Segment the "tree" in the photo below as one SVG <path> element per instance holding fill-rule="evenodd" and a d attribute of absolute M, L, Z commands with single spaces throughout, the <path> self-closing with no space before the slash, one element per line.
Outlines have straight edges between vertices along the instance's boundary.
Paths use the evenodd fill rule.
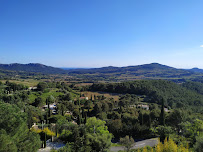
<path fill-rule="evenodd" d="M 60 96 L 60 100 L 66 101 L 70 101 L 72 98 L 72 96 L 70 92 L 68 92 L 65 94 Z"/>
<path fill-rule="evenodd" d="M 46 105 L 53 103 L 55 100 L 55 98 L 51 95 L 49 95 L 46 99 Z"/>
<path fill-rule="evenodd" d="M 169 125 L 174 127 L 177 128 L 177 132 L 179 133 L 181 129 L 180 126 L 181 126 L 180 124 L 184 122 L 186 122 L 188 116 L 188 112 L 187 112 L 184 110 L 179 109 L 175 109 L 169 116 L 167 120 L 167 122 Z"/>
<path fill-rule="evenodd" d="M 93 152 L 107 152 L 111 145 L 112 134 L 110 133 L 109 132 L 107 126 L 105 126 L 105 123 L 107 122 L 97 119 L 95 118 L 97 117 L 92 117 L 88 119 L 85 125 L 86 131 L 86 137 L 87 143 L 86 141 L 86 146 L 90 146 Z"/>
<path fill-rule="evenodd" d="M 122 136 L 122 131 L 123 125 L 121 119 L 116 119 L 114 120 L 108 121 L 108 124 L 109 130 L 114 136 L 114 137 L 118 138 Z"/>
<path fill-rule="evenodd" d="M 183 135 L 186 137 L 189 137 L 194 145 L 195 141 L 196 143 L 196 138 L 197 138 L 201 137 L 201 133 L 203 130 L 203 121 L 198 119 L 195 119 L 192 123 L 190 122 L 186 122 L 181 124 L 182 128 Z"/>
<path fill-rule="evenodd" d="M 120 143 L 125 146 L 126 151 L 129 152 L 131 148 L 132 148 L 134 143 L 134 139 L 132 137 L 126 136 L 124 138 L 120 138 Z"/>
<path fill-rule="evenodd" d="M 29 152 L 31 147 L 32 149 L 32 151 L 37 151 L 38 148 L 40 148 L 40 138 L 37 134 L 30 132 L 27 126 L 27 116 L 25 112 L 21 112 L 21 111 L 17 106 L 6 103 L 4 103 L 0 102 L 0 126 L 1 132 L 0 130 L 2 136 L 0 139 L 0 145 L 3 144 L 4 146 L 0 146 L 0 148 L 2 150 L 1 148 L 9 148 L 11 149 L 7 149 L 8 151 L 12 149 L 15 152 L 16 147 L 17 147 L 17 151 L 21 152 L 21 151 L 25 152 Z M 3 147 L 6 145 L 5 144 L 9 146 L 10 147 Z"/>
<path fill-rule="evenodd" d="M 46 82 L 39 82 L 37 85 L 37 89 L 40 91 L 44 91 L 48 86 Z"/>
<path fill-rule="evenodd" d="M 167 138 L 166 138 L 163 143 L 159 141 L 155 148 L 155 151 L 158 152 L 189 152 L 188 148 L 187 148 L 182 145 L 176 145 L 176 144 L 170 137 L 167 141 Z"/>
<path fill-rule="evenodd" d="M 146 145 L 143 149 L 143 152 L 147 152 L 147 148 Z"/>
<path fill-rule="evenodd" d="M 102 104 L 100 103 L 96 103 L 95 107 L 94 105 L 94 110 L 95 114 L 101 113 L 102 111 Z"/>
<path fill-rule="evenodd" d="M 17 152 L 17 148 L 16 145 L 12 140 L 10 136 L 8 135 L 7 134 L 5 130 L 1 130 L 0 133 L 0 138 L 1 136 L 0 141 L 0 152 Z"/>
<path fill-rule="evenodd" d="M 203 137 L 199 137 L 198 139 L 197 137 L 196 145 L 195 143 L 194 148 L 195 152 L 202 152 L 203 148 Z"/>
<path fill-rule="evenodd" d="M 42 98 L 41 97 L 37 97 L 33 103 L 30 105 L 37 107 L 39 106 L 42 101 Z"/>
<path fill-rule="evenodd" d="M 50 137 L 55 135 L 55 133 L 51 131 L 48 127 L 44 128 L 43 130 L 39 129 L 36 129 L 32 128 L 31 131 L 40 135 L 41 140 L 45 141 L 44 142 L 44 149 L 46 146 L 46 142 L 47 138 L 52 138 Z"/>
<path fill-rule="evenodd" d="M 160 118 L 160 125 L 163 125 L 164 127 L 165 123 L 165 117 L 164 104 L 164 99 L 162 99 L 162 104 Z"/>
<path fill-rule="evenodd" d="M 156 127 L 156 134 L 157 132 L 160 137 L 160 141 L 163 142 L 166 137 L 169 137 L 169 134 L 173 133 L 172 132 L 172 128 L 169 126 L 160 126 Z"/>

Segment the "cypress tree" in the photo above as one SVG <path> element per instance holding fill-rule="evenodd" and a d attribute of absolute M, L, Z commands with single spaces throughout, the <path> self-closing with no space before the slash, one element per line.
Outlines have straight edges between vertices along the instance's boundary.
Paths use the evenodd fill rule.
<path fill-rule="evenodd" d="M 84 107 L 82 107 L 82 118 L 86 117 L 85 116 L 84 111 Z"/>
<path fill-rule="evenodd" d="M 46 133 L 44 131 L 44 148 L 46 148 Z"/>
<path fill-rule="evenodd" d="M 87 113 L 85 111 L 85 115 L 84 124 L 86 124 L 87 118 Z"/>
<path fill-rule="evenodd" d="M 46 109 L 46 124 L 48 124 L 48 111 Z"/>
<path fill-rule="evenodd" d="M 160 118 L 160 125 L 166 126 L 165 125 L 165 117 L 164 104 L 164 99 L 162 99 L 162 104 Z"/>
<path fill-rule="evenodd" d="M 150 112 L 148 116 L 149 118 L 149 126 L 151 129 L 151 114 Z"/>

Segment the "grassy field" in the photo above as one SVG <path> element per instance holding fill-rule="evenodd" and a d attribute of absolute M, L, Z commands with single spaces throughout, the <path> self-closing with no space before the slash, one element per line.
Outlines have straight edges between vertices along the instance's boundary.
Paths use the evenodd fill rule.
<path fill-rule="evenodd" d="M 65 94 L 61 92 L 58 92 L 59 89 L 55 88 L 53 89 L 51 89 L 47 92 L 41 94 L 41 95 L 37 92 L 32 92 L 29 96 L 30 103 L 33 103 L 35 99 L 35 98 L 40 97 L 42 98 L 43 103 L 45 103 L 48 96 L 52 95 L 55 99 L 56 98 L 59 96 Z M 72 97 L 74 98 L 79 97 L 79 94 L 77 94 L 73 92 L 71 92 Z"/>
<path fill-rule="evenodd" d="M 31 92 L 33 93 L 29 95 L 29 97 L 30 103 L 34 102 L 35 98 L 40 97 L 41 97 L 44 103 L 46 102 L 46 98 L 51 95 L 55 98 L 59 96 L 59 95 L 63 95 L 64 94 L 60 92 L 56 92 L 59 90 L 55 88 L 53 89 L 52 89 L 48 92 L 42 93 L 41 95 L 37 92 Z"/>
<path fill-rule="evenodd" d="M 27 79 L 21 79 L 17 80 L 9 80 L 9 82 L 13 82 L 19 84 L 23 84 L 29 87 L 37 86 L 37 85 L 40 81 L 39 80 Z M 5 83 L 7 80 L 1 80 L 1 82 Z"/>
<path fill-rule="evenodd" d="M 84 96 L 88 97 L 90 99 L 92 95 L 94 98 L 94 95 L 98 96 L 103 95 L 108 98 L 114 98 L 115 101 L 118 101 L 119 99 L 119 94 L 112 93 L 100 92 L 96 92 L 84 91 L 86 92 L 82 92 L 80 93 L 85 95 Z"/>
<path fill-rule="evenodd" d="M 86 86 L 94 84 L 92 83 L 79 83 L 74 86 Z"/>

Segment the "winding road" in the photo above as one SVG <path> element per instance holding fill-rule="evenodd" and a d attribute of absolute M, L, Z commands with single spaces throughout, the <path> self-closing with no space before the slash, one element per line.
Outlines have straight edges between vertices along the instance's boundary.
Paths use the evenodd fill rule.
<path fill-rule="evenodd" d="M 135 143 L 133 147 L 131 149 L 141 148 L 148 145 L 149 146 L 153 147 L 154 146 L 158 143 L 158 138 L 151 138 L 153 139 L 148 139 L 136 142 Z M 40 152 L 50 152 L 52 148 L 57 149 L 61 148 L 61 147 L 65 146 L 65 144 L 59 143 L 53 143 L 49 141 L 47 142 L 47 146 L 46 148 L 42 148 L 37 151 Z M 110 150 L 112 152 L 118 152 L 120 150 L 124 150 L 124 147 L 120 146 L 116 147 L 111 147 Z"/>
<path fill-rule="evenodd" d="M 148 139 L 136 142 L 135 143 L 135 144 L 131 149 L 141 148 L 147 146 L 147 145 L 152 147 L 156 145 L 158 142 L 158 138 L 154 138 L 152 139 Z M 120 147 L 111 147 L 110 150 L 112 152 L 118 152 L 120 150 L 124 150 L 124 147 L 122 146 L 118 146 Z"/>

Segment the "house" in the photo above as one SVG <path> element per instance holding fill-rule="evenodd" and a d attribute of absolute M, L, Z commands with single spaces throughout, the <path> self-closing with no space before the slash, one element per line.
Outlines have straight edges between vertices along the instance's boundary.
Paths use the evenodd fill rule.
<path fill-rule="evenodd" d="M 56 114 L 56 108 L 57 110 L 56 103 L 54 103 L 49 105 L 50 109 L 52 112 L 52 114 Z M 47 109 L 48 107 L 48 105 L 45 105 L 44 104 L 43 109 Z"/>
<path fill-rule="evenodd" d="M 32 90 L 36 90 L 38 88 L 36 87 L 30 87 L 27 89 Z"/>
<path fill-rule="evenodd" d="M 84 100 L 82 99 L 88 100 L 88 97 L 81 97 L 78 99 L 82 100 Z"/>
<path fill-rule="evenodd" d="M 35 122 L 32 126 L 32 128 L 36 129 L 35 130 L 39 129 L 38 126 L 38 124 L 37 126 Z"/>
<path fill-rule="evenodd" d="M 144 108 L 142 109 L 149 110 L 149 105 L 139 104 L 141 105 L 137 105 L 137 107 Z"/>
<path fill-rule="evenodd" d="M 55 110 L 56 108 L 56 103 L 51 104 L 49 105 L 50 109 L 51 110 Z M 44 105 L 43 107 L 44 109 L 48 108 L 48 105 Z"/>
<path fill-rule="evenodd" d="M 171 111 L 167 108 L 164 108 L 165 113 L 166 112 L 170 112 Z"/>

